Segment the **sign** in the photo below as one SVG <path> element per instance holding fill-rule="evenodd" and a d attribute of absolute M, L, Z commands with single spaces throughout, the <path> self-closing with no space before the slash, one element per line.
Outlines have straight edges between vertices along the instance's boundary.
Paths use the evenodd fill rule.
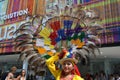
<path fill-rule="evenodd" d="M 21 21 L 23 22 L 20 22 L 13 24 L 0 27 L 0 41 L 5 41 L 6 40 L 13 39 L 17 36 L 12 34 L 18 29 L 21 24 L 25 23 L 25 21 Z"/>
<path fill-rule="evenodd" d="M 5 53 L 16 52 L 15 48 L 14 47 L 15 43 L 14 45 L 14 39 L 16 36 L 16 34 L 13 35 L 14 32 L 19 28 L 21 24 L 25 23 L 27 21 L 21 21 L 23 22 L 18 22 L 13 24 L 0 27 L 0 53 Z"/>
<path fill-rule="evenodd" d="M 12 18 L 16 18 L 16 17 L 28 14 L 28 7 L 27 9 L 14 12 L 7 15 L 6 15 L 3 13 L 0 14 L 0 21 L 3 20 L 11 19 Z"/>
<path fill-rule="evenodd" d="M 40 9 L 36 6 L 39 6 L 35 3 L 38 3 L 38 0 L 30 0 L 32 1 L 26 0 L 1 0 L 0 3 L 0 25 L 3 25 L 10 24 L 24 20 L 26 17 L 25 15 L 29 13 L 29 15 L 33 15 L 36 14 L 37 11 L 36 10 Z M 40 11 L 42 11 L 41 9 Z"/>

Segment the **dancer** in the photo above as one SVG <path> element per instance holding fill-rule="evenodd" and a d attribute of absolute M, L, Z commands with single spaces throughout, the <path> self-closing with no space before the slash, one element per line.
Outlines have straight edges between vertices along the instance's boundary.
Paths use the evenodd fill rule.
<path fill-rule="evenodd" d="M 74 60 L 74 55 L 69 52 L 65 49 L 64 48 L 60 54 L 57 54 L 53 56 L 46 61 L 46 63 L 53 76 L 54 76 L 56 80 L 84 80 L 80 75 L 80 74 L 76 65 L 78 61 L 75 59 Z M 57 67 L 56 67 L 55 63 L 57 62 L 55 61 L 59 61 L 59 62 L 62 66 L 62 68 L 61 69 Z"/>

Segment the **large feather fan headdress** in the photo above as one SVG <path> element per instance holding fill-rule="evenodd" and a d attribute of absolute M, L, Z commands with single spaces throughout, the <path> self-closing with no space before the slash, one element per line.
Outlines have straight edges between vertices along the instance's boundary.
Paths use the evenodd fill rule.
<path fill-rule="evenodd" d="M 83 59 L 85 60 L 85 63 L 87 63 L 87 59 L 91 53 L 92 54 L 95 55 L 96 49 L 100 54 L 100 51 L 96 44 L 101 44 L 100 40 L 97 35 L 97 30 L 102 28 L 102 26 L 97 23 L 97 22 L 101 20 L 98 13 L 97 15 L 93 10 L 87 9 L 84 7 L 80 5 L 73 8 L 74 7 L 69 7 L 67 6 L 65 7 L 63 12 L 60 12 L 60 10 L 58 6 L 56 6 L 56 10 L 57 8 L 55 15 L 53 14 L 51 14 L 51 18 L 50 16 L 49 18 L 47 14 L 43 15 L 27 16 L 26 19 L 28 22 L 22 24 L 14 34 L 15 34 L 18 36 L 15 38 L 16 44 L 15 48 L 21 52 L 19 59 L 20 57 L 20 60 L 28 59 L 29 64 L 32 66 L 34 65 L 34 68 L 36 72 L 37 72 L 41 71 L 43 67 L 44 69 L 45 60 L 52 56 L 58 52 L 60 52 L 63 47 L 67 49 L 68 51 L 71 50 L 73 54 L 75 54 L 77 60 L 80 61 Z M 40 71 L 40 67 L 38 71 L 37 66 L 41 67 L 41 69 Z"/>

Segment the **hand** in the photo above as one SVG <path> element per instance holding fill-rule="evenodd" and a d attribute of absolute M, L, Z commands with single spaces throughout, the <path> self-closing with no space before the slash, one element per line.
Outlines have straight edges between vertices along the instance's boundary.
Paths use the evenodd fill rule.
<path fill-rule="evenodd" d="M 59 59 L 61 59 L 66 55 L 67 51 L 66 49 L 62 49 L 62 50 L 59 55 Z"/>

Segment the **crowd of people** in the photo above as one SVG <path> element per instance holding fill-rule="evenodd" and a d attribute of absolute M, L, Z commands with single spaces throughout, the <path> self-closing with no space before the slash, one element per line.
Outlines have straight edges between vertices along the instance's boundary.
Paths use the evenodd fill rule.
<path fill-rule="evenodd" d="M 120 80 L 120 74 L 119 73 L 109 74 L 105 74 L 105 72 L 103 71 L 98 72 L 100 73 L 96 73 L 92 75 L 93 74 L 87 73 L 84 79 L 87 80 Z"/>
<path fill-rule="evenodd" d="M 0 80 L 38 80 L 42 78 L 37 79 L 39 77 L 27 75 L 27 79 L 26 76 L 25 77 L 26 73 L 27 72 L 23 69 L 18 73 L 16 73 L 17 68 L 14 66 L 13 66 L 8 73 L 6 73 L 3 75 L 2 75 Z M 105 74 L 105 72 L 103 71 L 99 71 L 101 72 L 93 74 L 87 73 L 86 74 L 83 78 L 85 80 L 120 80 L 120 74 L 119 73 L 111 74 Z M 51 75 L 48 76 L 47 74 L 46 77 L 47 77 L 49 77 L 49 79 L 50 80 L 56 80 L 53 75 L 49 76 Z M 46 79 L 44 75 L 44 78 L 45 79 L 41 79 L 43 80 L 48 80 L 48 79 L 48 78 L 47 78 Z M 65 62 L 63 66 L 67 65 L 67 62 L 66 64 Z M 70 64 L 69 61 L 68 63 Z"/>
<path fill-rule="evenodd" d="M 18 67 L 15 66 L 11 67 L 10 71 L 3 74 L 2 73 L 1 80 L 26 80 L 25 74 L 26 76 L 26 71 L 24 69 L 20 70 L 22 71 L 18 73 L 16 72 L 17 68 Z"/>

